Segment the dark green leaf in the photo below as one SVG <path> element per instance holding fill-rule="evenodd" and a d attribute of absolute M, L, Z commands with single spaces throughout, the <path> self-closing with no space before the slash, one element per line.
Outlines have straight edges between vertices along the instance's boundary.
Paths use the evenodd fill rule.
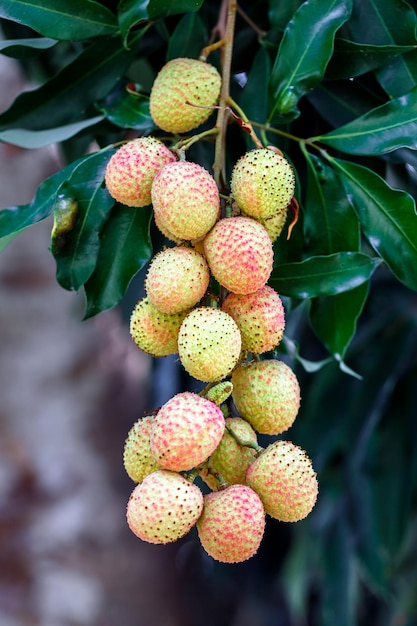
<path fill-rule="evenodd" d="M 340 252 L 329 255 L 312 257 L 300 262 L 284 264 L 274 268 L 269 282 L 280 294 L 297 298 L 310 298 L 338 294 L 353 289 L 367 281 L 380 263 L 379 259 L 372 258 L 365 254 L 358 252 Z"/>
<path fill-rule="evenodd" d="M 261 47 L 255 57 L 250 71 L 248 75 L 248 79 L 240 98 L 240 105 L 250 120 L 255 122 L 262 123 L 267 119 L 269 102 L 268 101 L 268 88 L 267 88 L 269 77 L 271 73 L 271 65 L 270 58 L 265 48 Z"/>
<path fill-rule="evenodd" d="M 383 259 L 396 277 L 411 289 L 417 290 L 417 217 L 414 200 L 410 195 L 400 190 L 396 190 L 391 187 L 378 175 L 365 167 L 349 162 L 328 157 L 331 162 L 340 173 L 347 192 L 358 215 L 364 233 L 372 246 Z"/>
<path fill-rule="evenodd" d="M 197 13 L 187 13 L 179 22 L 169 40 L 167 55 L 167 61 L 179 57 L 198 58 L 199 55 L 206 42 L 207 34 L 205 26 L 199 14 Z"/>
<path fill-rule="evenodd" d="M 111 209 L 114 204 L 114 200 L 103 185 L 106 164 L 116 149 L 108 148 L 88 156 L 78 164 L 62 188 L 63 193 L 68 197 L 73 199 L 78 205 L 78 213 L 74 228 L 66 237 L 65 245 L 54 255 L 57 263 L 57 280 L 62 287 L 69 290 L 78 290 L 90 277 L 95 267 L 99 250 L 99 235 L 102 227 L 109 215 Z"/>
<path fill-rule="evenodd" d="M 116 37 L 97 41 L 90 45 L 72 62 L 46 83 L 37 89 L 21 94 L 14 102 L 9 109 L 0 116 L 0 126 L 3 131 L 9 128 L 23 128 L 33 130 L 43 130 L 65 125 L 74 121 L 78 121 L 88 106 L 95 101 L 104 98 L 122 76 L 134 56 L 136 51 L 134 47 L 129 51 L 123 49 L 120 38 Z"/>
<path fill-rule="evenodd" d="M 417 87 L 413 91 L 399 98 L 393 99 L 347 124 L 329 133 L 313 139 L 313 141 L 320 141 L 343 152 L 361 155 L 381 155 L 403 147 L 417 149 Z"/>
<path fill-rule="evenodd" d="M 149 2 L 147 10 L 149 18 L 153 20 L 177 14 L 195 12 L 199 10 L 204 0 L 149 0 Z"/>
<path fill-rule="evenodd" d="M 413 45 L 396 46 L 398 45 L 377 45 L 362 43 L 358 43 L 344 39 L 335 39 L 334 54 L 329 63 L 326 70 L 326 78 L 333 79 L 348 79 L 365 73 L 385 65 L 406 52 L 414 50 L 417 46 Z"/>
<path fill-rule="evenodd" d="M 357 320 L 361 314 L 368 296 L 369 288 L 369 281 L 347 292 L 331 296 L 313 299 L 311 303 L 310 316 L 310 322 L 315 333 L 331 354 L 338 355 L 343 359 L 347 349 L 356 331 Z"/>
<path fill-rule="evenodd" d="M 97 105 L 98 110 L 104 113 L 108 120 L 114 124 L 123 128 L 131 128 L 142 131 L 142 133 L 151 132 L 155 127 L 150 114 L 149 105 L 149 97 L 141 94 L 133 92 L 125 86 L 124 88 L 118 88 L 114 91 L 101 103 Z"/>
<path fill-rule="evenodd" d="M 340 27 L 349 18 L 352 6 L 352 0 L 306 0 L 297 11 L 285 30 L 277 55 L 269 84 L 271 97 L 273 103 L 269 117 L 269 121 L 273 120 L 276 115 L 296 117 L 299 113 L 297 105 L 299 99 L 322 80 L 325 70 L 333 51 L 335 33 Z"/>
<path fill-rule="evenodd" d="M 308 167 L 308 178 L 306 191 L 304 225 L 309 251 L 316 255 L 331 254 L 335 252 L 359 250 L 360 240 L 360 231 L 358 219 L 346 195 L 344 188 L 334 170 L 318 157 L 311 155 L 304 150 Z"/>
<path fill-rule="evenodd" d="M 0 132 L 0 141 L 18 146 L 23 148 L 32 149 L 40 148 L 53 143 L 65 141 L 69 138 L 74 136 L 81 131 L 98 123 L 104 119 L 104 116 L 96 116 L 96 117 L 52 129 L 35 131 L 22 129 L 11 129 Z"/>
<path fill-rule="evenodd" d="M 126 46 L 128 36 L 131 29 L 135 24 L 148 20 L 147 8 L 149 4 L 149 0 L 120 0 L 118 7 L 118 19 L 124 44 Z"/>
<path fill-rule="evenodd" d="M 284 2 L 281 0 L 270 0 L 268 13 L 271 26 L 279 29 L 284 30 L 298 8 L 302 4 L 303 0 L 287 0 Z"/>
<path fill-rule="evenodd" d="M 114 34 L 117 30 L 117 22 L 113 13 L 101 4 L 92 0 L 56 0 L 52 2 L 47 0 L 3 0 L 0 4 L 0 17 L 11 20 L 29 27 L 47 37 L 52 37 L 59 40 L 82 40 L 93 37 Z"/>
<path fill-rule="evenodd" d="M 57 44 L 57 39 L 39 37 L 37 38 L 11 39 L 3 41 L 0 41 L 0 50 L 2 54 L 15 58 L 22 59 L 27 58 L 39 53 L 43 50 L 51 48 Z"/>
<path fill-rule="evenodd" d="M 85 289 L 87 300 L 85 318 L 92 317 L 100 312 L 117 305 L 122 298 L 132 278 L 150 259 L 152 254 L 152 247 L 149 234 L 150 223 L 152 212 L 150 208 L 133 209 L 116 205 L 104 227 L 100 236 L 100 250 L 96 267 L 91 277 L 85 285 Z"/>
<path fill-rule="evenodd" d="M 35 197 L 31 203 L 24 205 L 11 207 L 0 210 L 0 239 L 1 245 L 10 241 L 10 237 L 20 232 L 30 226 L 48 217 L 53 210 L 59 190 L 63 184 L 82 160 L 81 159 L 70 164 L 66 167 L 43 181 L 39 187 Z"/>

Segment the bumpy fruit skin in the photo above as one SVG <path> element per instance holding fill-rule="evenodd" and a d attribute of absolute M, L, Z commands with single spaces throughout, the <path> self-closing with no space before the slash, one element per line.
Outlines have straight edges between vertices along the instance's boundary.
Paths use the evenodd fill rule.
<path fill-rule="evenodd" d="M 237 367 L 232 374 L 233 392 L 233 400 L 240 415 L 250 423 L 257 432 L 264 434 L 277 435 L 287 430 L 293 423 L 298 413 L 300 404 L 300 387 L 296 376 L 292 369 L 281 361 L 268 359 Z"/>
<path fill-rule="evenodd" d="M 220 206 L 220 201 L 218 189 L 214 179 L 208 171 L 197 163 L 186 161 L 179 161 L 168 165 L 161 170 L 154 179 L 151 193 L 156 222 L 159 227 L 180 240 L 193 240 L 205 236 L 215 223 L 219 216 Z"/>
<path fill-rule="evenodd" d="M 135 482 L 140 483 L 149 474 L 161 468 L 151 453 L 150 444 L 150 435 L 154 417 L 150 416 L 145 416 L 138 420 L 129 431 L 124 445 L 123 460 L 125 469 L 130 478 Z"/>
<path fill-rule="evenodd" d="M 246 485 L 232 485 L 221 491 L 209 493 L 204 498 L 204 507 L 203 512 L 197 523 L 198 534 L 203 547 L 210 556 L 218 561 L 228 563 L 235 563 L 244 561 L 250 558 L 257 552 L 264 533 L 265 523 L 265 514 L 261 500 L 255 492 Z"/>
<path fill-rule="evenodd" d="M 151 188 L 154 177 L 163 167 L 169 163 L 176 161 L 176 156 L 158 139 L 151 137 L 142 137 L 133 140 L 121 146 L 110 159 L 107 165 L 105 175 L 105 182 L 110 195 L 122 204 L 132 207 L 143 207 L 151 204 Z"/>
<path fill-rule="evenodd" d="M 171 315 L 161 312 L 152 305 L 146 296 L 136 304 L 130 318 L 130 333 L 135 344 L 143 351 L 156 357 L 165 356 L 178 353 L 178 335 L 181 324 L 188 312 L 184 312 Z"/>
<path fill-rule="evenodd" d="M 238 417 L 230 417 L 226 419 L 226 429 L 220 442 L 208 461 L 208 467 L 211 471 L 205 471 L 201 472 L 201 476 L 211 489 L 217 491 L 219 487 L 219 482 L 216 477 L 216 473 L 220 475 L 228 485 L 237 484 L 246 484 L 246 472 L 250 464 L 254 461 L 256 453 L 255 448 L 253 448 L 258 446 L 256 434 L 248 422 Z M 243 442 L 247 445 L 242 445 L 239 441 Z M 254 447 L 248 447 L 249 444 Z"/>
<path fill-rule="evenodd" d="M 231 192 L 239 207 L 248 215 L 258 219 L 268 218 L 278 213 L 285 213 L 294 193 L 295 179 L 293 168 L 287 160 L 272 150 L 263 148 L 252 150 L 243 155 L 236 163 L 233 169 L 231 179 Z"/>
<path fill-rule="evenodd" d="M 206 261 L 196 250 L 182 246 L 168 248 L 158 253 L 153 259 L 150 265 L 145 282 L 146 293 L 150 301 L 159 311 L 170 314 L 179 313 L 191 308 L 199 302 L 206 292 L 210 278 L 210 273 Z"/>
<path fill-rule="evenodd" d="M 189 470 L 205 462 L 219 444 L 225 428 L 225 420 L 222 412 L 216 404 L 194 393 L 188 392 L 183 392 L 175 395 L 162 406 L 155 417 L 151 431 L 150 440 L 150 448 L 153 456 L 162 468 L 177 471 Z"/>
<path fill-rule="evenodd" d="M 222 305 L 222 309 L 231 315 L 239 327 L 242 337 L 242 349 L 256 354 L 260 354 L 274 349 L 282 341 L 285 325 L 285 311 L 279 294 L 270 286 L 266 285 L 251 294 L 228 294 Z"/>
<path fill-rule="evenodd" d="M 221 83 L 221 78 L 215 67 L 207 63 L 198 60 L 187 58 L 177 58 L 168 62 L 159 72 L 153 84 L 150 95 L 150 112 L 155 124 L 165 131 L 173 133 L 184 133 L 197 127 L 209 118 L 212 112 L 211 108 L 198 108 L 198 106 L 210 107 L 216 104 L 220 93 Z"/>
<path fill-rule="evenodd" d="M 127 522 L 133 533 L 143 540 L 155 544 L 164 544 L 173 542 L 187 534 L 191 528 L 195 525 L 201 514 L 203 506 L 203 495 L 199 488 L 177 473 L 164 470 L 158 470 L 148 475 L 133 491 L 127 505 Z"/>
<path fill-rule="evenodd" d="M 311 511 L 315 505 L 318 493 L 318 484 L 316 475 L 311 461 L 303 449 L 288 441 L 278 440 L 268 446 L 248 468 L 246 476 L 247 484 L 251 486 L 261 498 L 266 512 L 273 518 L 286 522 L 296 522 L 306 517 Z"/>
<path fill-rule="evenodd" d="M 228 375 L 236 365 L 241 351 L 241 335 L 238 327 L 234 320 L 226 313 L 217 308 L 203 306 L 193 309 L 185 318 L 180 328 L 178 336 L 178 352 L 182 365 L 189 374 L 198 380 L 205 382 L 213 382 L 220 381 Z"/>
<path fill-rule="evenodd" d="M 253 293 L 266 284 L 272 271 L 273 263 L 273 250 L 270 238 L 264 227 L 254 219 L 240 216 L 220 219 L 204 240 L 205 255 L 211 271 L 218 282 L 224 287 L 233 293 L 244 294 Z"/>

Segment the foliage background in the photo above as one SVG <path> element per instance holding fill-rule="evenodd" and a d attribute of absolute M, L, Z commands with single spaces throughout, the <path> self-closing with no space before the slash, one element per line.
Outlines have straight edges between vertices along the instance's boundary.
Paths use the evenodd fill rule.
<path fill-rule="evenodd" d="M 323 626 L 365 624 L 410 626 L 417 623 L 417 449 L 416 396 L 417 248 L 416 187 L 417 107 L 417 8 L 414 0 L 272 0 L 268 2 L 241 2 L 236 22 L 230 92 L 263 140 L 282 149 L 296 167 L 300 218 L 288 240 L 285 233 L 275 245 L 275 268 L 270 281 L 283 297 L 288 317 L 285 340 L 276 355 L 295 366 L 303 391 L 302 409 L 289 435 L 311 455 L 320 480 L 320 499 L 310 518 L 293 526 L 270 522 L 259 556 L 234 568 L 217 565 L 203 567 L 204 558 L 196 551 L 194 568 L 189 577 L 190 605 L 198 624 L 229 624 L 239 598 L 227 592 L 236 576 L 252 600 L 258 624 L 318 624 Z M 135 211 L 114 203 L 102 183 L 105 166 L 119 141 L 142 134 L 163 135 L 153 126 L 147 102 L 153 79 L 166 60 L 179 56 L 197 57 L 215 29 L 222 32 L 221 4 L 210 0 L 164 0 L 104 2 L 89 0 L 1 0 L 2 53 L 19 59 L 29 78 L 39 86 L 20 95 L 0 119 L 0 140 L 30 149 L 58 141 L 66 167 L 43 182 L 31 204 L 0 211 L 0 246 L 5 247 L 17 234 L 56 211 L 57 199 L 75 199 L 79 209 L 75 226 L 54 249 L 59 284 L 66 289 L 85 292 L 85 319 L 117 305 L 128 311 L 150 257 L 165 243 L 153 225 L 151 208 Z M 227 130 L 227 172 L 251 143 L 236 123 Z M 209 168 L 213 162 L 213 143 L 199 142 L 186 155 Z M 221 69 L 223 56 L 217 50 L 208 59 Z"/>

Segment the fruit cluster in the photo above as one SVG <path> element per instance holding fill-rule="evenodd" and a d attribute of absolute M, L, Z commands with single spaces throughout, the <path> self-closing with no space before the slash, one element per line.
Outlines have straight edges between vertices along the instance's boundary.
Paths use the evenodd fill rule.
<path fill-rule="evenodd" d="M 306 452 L 289 441 L 278 439 L 262 450 L 256 434 L 280 435 L 293 425 L 300 406 L 300 387 L 290 366 L 265 354 L 277 348 L 284 334 L 285 312 L 279 294 L 267 284 L 273 267 L 273 242 L 282 231 L 294 192 L 294 174 L 290 163 L 274 149 L 258 148 L 248 151 L 235 163 L 230 182 L 229 215 L 222 211 L 219 191 L 213 176 L 199 164 L 189 161 L 155 137 L 140 137 L 121 146 L 111 158 L 106 169 L 106 185 L 113 198 L 126 205 L 138 208 L 152 204 L 156 226 L 173 244 L 153 256 L 145 281 L 146 296 L 137 303 L 131 315 L 130 332 L 138 348 L 156 357 L 178 353 L 181 364 L 192 377 L 207 384 L 201 393 L 179 392 L 154 413 L 138 420 L 129 431 L 124 448 L 124 465 L 129 476 L 137 483 L 127 505 L 127 521 L 133 533 L 151 543 L 169 543 L 182 537 L 195 525 L 205 551 L 216 560 L 229 563 L 244 561 L 256 553 L 264 532 L 266 514 L 284 522 L 295 522 L 307 516 L 315 504 L 318 489 L 316 475 Z M 209 63 L 192 59 L 176 59 L 166 64 L 156 78 L 150 96 L 150 111 L 157 127 L 174 134 L 191 131 L 207 120 L 220 95 L 221 77 Z M 205 494 L 195 482 L 196 477 L 212 491 Z"/>

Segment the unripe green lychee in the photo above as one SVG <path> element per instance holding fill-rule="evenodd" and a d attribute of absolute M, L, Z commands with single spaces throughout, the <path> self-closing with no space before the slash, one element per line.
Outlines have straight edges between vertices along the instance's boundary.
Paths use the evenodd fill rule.
<path fill-rule="evenodd" d="M 266 284 L 256 292 L 249 294 L 228 294 L 222 305 L 222 309 L 231 315 L 239 327 L 242 337 L 242 350 L 257 354 L 263 353 L 274 349 L 282 339 L 285 326 L 285 312 L 281 299 L 276 291 Z"/>
<path fill-rule="evenodd" d="M 181 475 L 177 473 L 164 470 L 158 470 L 145 477 L 142 483 L 136 486 L 131 495 L 127 505 L 127 522 L 133 533 L 143 540 L 155 544 L 164 544 L 175 541 L 187 534 L 191 528 L 195 525 L 201 514 L 203 506 L 203 496 L 201 490 Z"/>
<path fill-rule="evenodd" d="M 213 109 L 200 107 L 211 107 L 216 104 L 220 93 L 221 83 L 221 78 L 215 67 L 208 63 L 189 58 L 174 58 L 164 65 L 156 77 L 150 93 L 150 113 L 155 124 L 165 131 L 173 133 L 183 133 L 198 127 L 211 115 Z"/>
<path fill-rule="evenodd" d="M 206 292 L 210 278 L 208 266 L 203 256 L 193 249 L 182 246 L 168 248 L 160 252 L 152 259 L 145 282 L 146 293 L 151 303 L 159 310 L 165 313 L 172 314 L 181 312 L 190 309 L 198 303 Z"/>
<path fill-rule="evenodd" d="M 273 261 L 273 252 L 271 240 L 265 228 L 258 221 L 247 217 L 237 216 L 219 220 L 204 240 L 205 255 L 211 271 L 218 282 L 224 287 L 233 293 L 246 294 L 255 292 L 266 284 L 272 271 Z"/>
<path fill-rule="evenodd" d="M 152 426 L 150 438 L 150 448 L 153 456 L 162 468 L 177 471 L 183 471 L 191 469 L 206 461 L 219 444 L 225 428 L 225 420 L 222 412 L 216 404 L 194 393 L 188 392 L 183 392 L 177 394 L 165 403 L 157 413 Z"/>
<path fill-rule="evenodd" d="M 238 417 L 230 417 L 226 419 L 226 429 L 220 442 L 208 461 L 208 471 L 202 471 L 201 476 L 211 489 L 216 491 L 219 487 L 219 482 L 216 477 L 218 474 L 228 485 L 237 484 L 246 484 L 246 472 L 249 466 L 254 460 L 258 446 L 256 434 L 248 422 Z"/>
<path fill-rule="evenodd" d="M 129 431 L 124 445 L 123 460 L 125 469 L 130 478 L 135 482 L 140 483 L 149 474 L 161 468 L 153 456 L 150 449 L 150 435 L 152 424 L 154 420 L 154 416 L 144 416 L 135 422 L 135 423 Z"/>
<path fill-rule="evenodd" d="M 264 226 L 268 233 L 272 242 L 275 242 L 281 234 L 286 222 L 287 216 L 287 211 L 282 211 L 275 214 L 268 218 L 258 220 Z"/>
<path fill-rule="evenodd" d="M 292 369 L 282 361 L 268 359 L 237 367 L 232 374 L 233 392 L 233 400 L 240 415 L 250 423 L 257 432 L 264 434 L 277 435 L 287 430 L 293 423 L 298 413 L 300 404 L 300 387 L 296 376 Z"/>
<path fill-rule="evenodd" d="M 288 441 L 278 440 L 268 446 L 248 468 L 246 476 L 247 482 L 261 498 L 266 512 L 272 517 L 285 522 L 296 522 L 306 517 L 314 507 L 318 492 L 318 484 L 316 475 L 311 461 L 303 449 Z"/>
<path fill-rule="evenodd" d="M 130 322 L 130 334 L 137 347 L 146 352 L 156 357 L 165 356 L 178 353 L 178 334 L 181 324 L 188 312 L 187 311 L 174 314 L 168 314 L 161 312 L 152 305 L 147 297 L 143 297 L 136 305 L 131 315 Z"/>
<path fill-rule="evenodd" d="M 255 218 L 265 219 L 279 212 L 286 214 L 287 208 L 294 194 L 295 180 L 293 168 L 287 160 L 272 150 L 265 148 L 251 150 L 242 156 L 236 163 L 233 169 L 231 179 L 231 192 L 238 205 L 246 214 Z"/>
<path fill-rule="evenodd" d="M 163 167 L 169 163 L 176 161 L 176 156 L 159 140 L 153 137 L 140 137 L 121 146 L 112 156 L 107 165 L 105 175 L 105 182 L 110 195 L 122 204 L 133 207 L 143 207 L 151 204 L 151 188 L 154 177 Z"/>
<path fill-rule="evenodd" d="M 193 240 L 205 236 L 215 223 L 219 216 L 220 204 L 219 192 L 215 181 L 209 172 L 197 163 L 186 161 L 179 161 L 165 166 L 155 177 L 152 186 L 152 201 L 156 220 L 160 227 L 181 240 Z"/>
<path fill-rule="evenodd" d="M 240 355 L 241 347 L 241 335 L 237 325 L 231 316 L 217 308 L 204 306 L 193 309 L 185 318 L 181 325 L 178 337 L 178 352 L 182 365 L 191 376 L 203 382 L 213 382 L 220 381 L 228 375 L 236 365 Z"/>
<path fill-rule="evenodd" d="M 244 561 L 250 558 L 257 552 L 263 536 L 265 525 L 265 514 L 262 503 L 258 495 L 249 486 L 238 484 L 240 485 L 232 485 L 221 491 L 213 492 L 204 496 L 204 505 L 203 512 L 197 523 L 198 535 L 203 547 L 210 556 L 216 560 L 227 563 L 235 563 Z"/>

